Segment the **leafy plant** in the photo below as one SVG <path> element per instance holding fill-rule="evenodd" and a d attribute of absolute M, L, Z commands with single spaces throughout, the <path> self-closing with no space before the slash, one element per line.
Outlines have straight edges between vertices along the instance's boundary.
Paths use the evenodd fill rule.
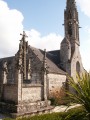
<path fill-rule="evenodd" d="M 66 93 L 74 100 L 78 103 L 82 104 L 82 105 L 86 111 L 88 116 L 89 116 L 89 120 L 90 120 L 90 73 L 87 73 L 83 74 L 81 75 L 83 76 L 77 75 L 76 80 L 72 78 L 69 77 L 69 79 L 68 83 L 70 87 L 71 87 L 74 92 L 70 91 Z"/>
<path fill-rule="evenodd" d="M 82 108 L 84 107 L 78 107 L 68 110 L 67 114 L 64 120 L 88 120 L 88 117 L 86 115 L 86 111 Z"/>

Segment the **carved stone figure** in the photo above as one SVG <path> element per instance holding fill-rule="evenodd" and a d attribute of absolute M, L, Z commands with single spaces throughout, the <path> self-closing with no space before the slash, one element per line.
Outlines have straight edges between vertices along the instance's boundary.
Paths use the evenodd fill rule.
<path fill-rule="evenodd" d="M 3 83 L 6 84 L 7 82 L 7 76 L 8 72 L 7 63 L 6 60 L 3 64 L 3 76 L 4 74 L 3 79 Z"/>

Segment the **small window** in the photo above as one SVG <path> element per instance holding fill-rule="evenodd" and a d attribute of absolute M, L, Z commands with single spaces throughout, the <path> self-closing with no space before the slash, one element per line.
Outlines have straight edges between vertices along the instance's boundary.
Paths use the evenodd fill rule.
<path fill-rule="evenodd" d="M 76 71 L 79 75 L 80 73 L 80 65 L 79 61 L 77 61 L 76 66 Z"/>
<path fill-rule="evenodd" d="M 72 23 L 70 21 L 68 24 L 68 33 L 71 37 L 72 35 Z"/>

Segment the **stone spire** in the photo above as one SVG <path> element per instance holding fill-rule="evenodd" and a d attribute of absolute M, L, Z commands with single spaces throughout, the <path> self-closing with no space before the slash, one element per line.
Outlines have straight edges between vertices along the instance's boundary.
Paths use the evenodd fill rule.
<path fill-rule="evenodd" d="M 67 0 L 66 5 L 67 8 L 69 8 L 73 6 L 75 8 L 76 8 L 76 4 L 75 0 Z"/>
<path fill-rule="evenodd" d="M 67 4 L 71 3 L 69 4 L 73 3 L 76 3 L 75 0 L 67 0 Z"/>
<path fill-rule="evenodd" d="M 28 46 L 28 42 L 26 42 L 26 37 L 28 37 L 25 32 L 24 30 L 23 33 L 24 34 L 20 34 L 22 37 L 21 41 L 20 39 L 19 50 L 19 54 L 21 55 L 22 63 L 22 68 L 23 76 L 23 80 L 27 79 L 26 78 L 26 57 Z"/>
<path fill-rule="evenodd" d="M 73 43 L 78 43 L 76 44 L 80 45 L 79 40 L 79 27 L 78 12 L 76 7 L 76 3 L 75 0 L 67 0 L 66 8 L 64 12 L 64 18 L 65 32 L 65 37 L 69 36 L 67 37 L 69 37 L 69 42 L 70 40 L 71 45 L 73 45 Z"/>
<path fill-rule="evenodd" d="M 61 41 L 60 57 L 61 63 L 61 67 L 71 76 L 75 78 L 76 76 L 76 71 L 78 71 L 82 73 L 83 71 L 83 67 L 80 53 L 79 48 L 80 44 L 79 39 L 79 24 L 78 13 L 75 0 L 67 0 L 66 5 L 66 9 L 64 11 L 64 26 L 65 36 L 62 42 Z"/>

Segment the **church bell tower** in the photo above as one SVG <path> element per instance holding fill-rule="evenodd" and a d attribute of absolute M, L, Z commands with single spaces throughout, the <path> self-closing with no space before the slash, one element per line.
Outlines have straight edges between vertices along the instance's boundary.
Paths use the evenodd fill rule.
<path fill-rule="evenodd" d="M 61 43 L 60 57 L 61 61 L 61 66 L 67 73 L 73 77 L 77 76 L 76 75 L 76 72 L 81 73 L 83 72 L 83 68 L 79 49 L 80 44 L 79 35 L 79 27 L 80 29 L 79 24 L 78 13 L 75 0 L 67 0 L 66 4 L 66 8 L 64 12 L 64 24 L 65 36 Z"/>

